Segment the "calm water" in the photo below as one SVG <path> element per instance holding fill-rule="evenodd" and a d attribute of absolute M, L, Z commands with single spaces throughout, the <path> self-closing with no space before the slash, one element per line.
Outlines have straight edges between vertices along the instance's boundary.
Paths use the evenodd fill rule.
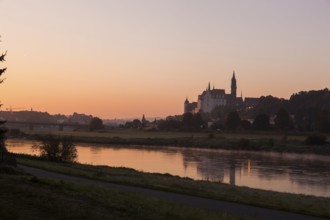
<path fill-rule="evenodd" d="M 146 172 L 168 173 L 173 175 L 213 181 L 248 187 L 278 191 L 312 195 L 330 197 L 330 156 L 299 154 L 277 153 L 265 153 L 241 151 L 211 150 L 194 149 L 170 147 L 121 147 L 106 145 L 79 144 L 77 147 L 78 153 L 78 162 L 83 163 L 97 165 L 106 165 L 118 167 L 127 167 Z M 33 152 L 31 148 L 33 142 L 27 141 L 19 141 L 7 140 L 7 149 L 12 152 L 32 154 L 37 154 L 37 152 Z"/>

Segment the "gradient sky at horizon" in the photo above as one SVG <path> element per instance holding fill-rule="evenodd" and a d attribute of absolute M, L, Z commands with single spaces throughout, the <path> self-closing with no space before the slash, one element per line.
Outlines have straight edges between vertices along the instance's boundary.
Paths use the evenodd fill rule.
<path fill-rule="evenodd" d="M 148 117 L 182 114 L 185 97 L 192 101 L 196 101 L 198 96 L 206 87 L 209 82 L 217 88 L 223 88 L 229 94 L 231 74 L 235 70 L 238 83 L 238 94 L 243 93 L 243 97 L 259 97 L 266 94 L 289 99 L 291 94 L 303 90 L 312 90 L 323 89 L 330 86 L 330 0 L 324 0 L 162 0 L 37 0 L 0 0 L 0 33 L 1 37 L 0 52 L 8 50 L 7 61 L 0 66 L 9 68 L 4 76 L 6 80 L 0 87 L 2 108 L 25 109 L 55 113 L 71 114 L 75 112 L 90 114 L 104 118 L 122 118 L 141 117 L 143 113 Z"/>

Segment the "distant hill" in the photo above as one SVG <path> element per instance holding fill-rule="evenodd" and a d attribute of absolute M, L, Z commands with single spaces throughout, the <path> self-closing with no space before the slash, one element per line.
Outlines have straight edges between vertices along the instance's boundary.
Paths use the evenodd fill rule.
<path fill-rule="evenodd" d="M 6 121 L 23 122 L 45 123 L 55 123 L 62 124 L 60 123 L 81 124 L 89 124 L 89 123 L 93 116 L 92 115 L 88 115 L 76 113 L 71 114 L 73 115 L 68 115 L 58 114 L 52 115 L 47 112 L 27 111 L 1 111 L 0 113 L 0 117 L 6 120 Z"/>

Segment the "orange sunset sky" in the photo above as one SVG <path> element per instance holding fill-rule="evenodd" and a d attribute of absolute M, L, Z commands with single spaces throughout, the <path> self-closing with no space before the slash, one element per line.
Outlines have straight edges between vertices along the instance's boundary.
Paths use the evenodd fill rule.
<path fill-rule="evenodd" d="M 184 101 L 187 96 L 191 102 L 197 100 L 197 95 L 203 91 L 209 82 L 217 88 L 223 88 L 229 94 L 231 74 L 235 70 L 238 83 L 238 94 L 251 97 L 266 95 L 289 98 L 291 94 L 302 90 L 323 89 L 330 86 L 330 0 L 165 0 L 0 0 L 0 32 L 1 36 L 0 53 L 8 50 L 7 61 L 0 66 L 9 68 L 4 76 L 6 80 L 0 87 L 2 110 L 12 107 L 15 110 L 32 110 L 54 113 L 72 114 L 74 112 L 90 114 L 104 118 L 116 118 L 141 117 L 143 113 L 148 117 L 182 114 Z"/>

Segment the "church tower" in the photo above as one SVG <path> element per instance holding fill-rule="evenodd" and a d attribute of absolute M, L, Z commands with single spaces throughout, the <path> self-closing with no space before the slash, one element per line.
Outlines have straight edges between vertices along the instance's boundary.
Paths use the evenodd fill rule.
<path fill-rule="evenodd" d="M 189 104 L 190 104 L 188 99 L 186 96 L 186 99 L 184 103 L 184 113 L 190 112 L 189 111 Z"/>
<path fill-rule="evenodd" d="M 235 71 L 233 71 L 233 75 L 231 81 L 231 96 L 234 98 L 238 97 L 236 95 L 237 87 L 235 75 Z"/>

